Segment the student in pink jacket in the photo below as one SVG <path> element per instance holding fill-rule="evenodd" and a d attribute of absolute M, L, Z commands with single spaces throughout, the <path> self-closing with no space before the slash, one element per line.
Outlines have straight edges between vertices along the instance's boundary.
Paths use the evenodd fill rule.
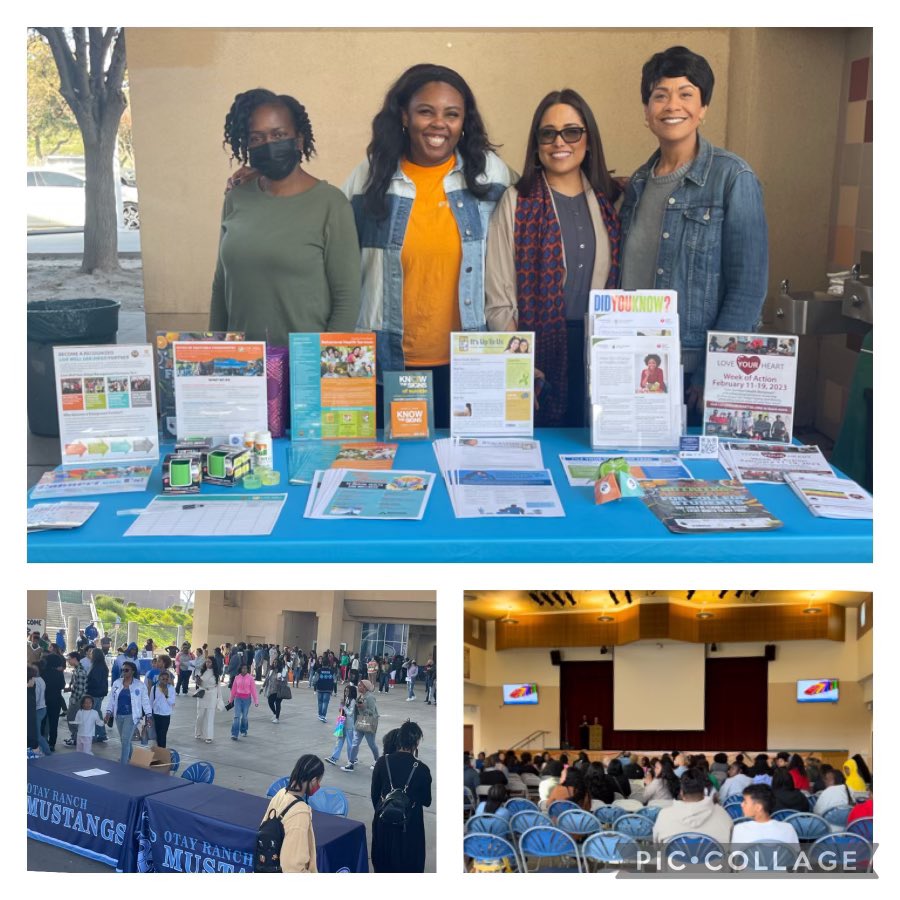
<path fill-rule="evenodd" d="M 238 674 L 233 680 L 231 686 L 231 699 L 234 705 L 234 717 L 231 732 L 231 739 L 237 742 L 239 733 L 246 736 L 248 732 L 248 717 L 251 698 L 255 707 L 259 706 L 258 694 L 254 678 L 249 674 L 248 665 L 242 665 Z"/>

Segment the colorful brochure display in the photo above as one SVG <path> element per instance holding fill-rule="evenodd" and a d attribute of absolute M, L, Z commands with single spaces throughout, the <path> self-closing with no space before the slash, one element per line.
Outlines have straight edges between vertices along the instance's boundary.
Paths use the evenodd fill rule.
<path fill-rule="evenodd" d="M 639 483 L 644 491 L 643 502 L 669 530 L 675 533 L 695 533 L 725 531 L 762 531 L 780 528 L 783 523 L 772 515 L 739 482 L 727 480 L 715 481 L 693 480 L 664 481 L 644 480 Z"/>
<path fill-rule="evenodd" d="M 173 352 L 177 435 L 179 439 L 199 435 L 209 438 L 213 445 L 240 442 L 246 432 L 266 432 L 267 426 L 266 346 L 264 342 L 196 341 L 177 341 L 172 344 Z"/>
<path fill-rule="evenodd" d="M 703 433 L 728 438 L 748 438 L 760 441 L 791 442 L 793 430 L 798 341 L 796 336 L 776 336 L 761 334 L 741 334 L 709 331 L 707 337 L 706 374 L 704 396 Z"/>
<path fill-rule="evenodd" d="M 390 440 L 421 439 L 431 439 L 434 431 L 432 373 L 428 370 L 403 372 L 384 372 L 384 438 Z"/>
<path fill-rule="evenodd" d="M 452 436 L 531 436 L 533 432 L 534 388 L 534 334 L 529 332 L 489 333 L 457 332 L 451 334 L 451 369 L 450 430 Z"/>
<path fill-rule="evenodd" d="M 152 466 L 98 466 L 94 467 L 59 467 L 53 471 L 45 472 L 32 490 L 32 498 L 36 499 L 144 491 L 152 471 Z"/>
<path fill-rule="evenodd" d="M 311 484 L 316 471 L 331 468 L 342 468 L 388 470 L 392 468 L 398 445 L 394 443 L 368 442 L 349 442 L 345 443 L 314 441 L 293 442 L 288 450 L 289 468 L 289 483 L 294 484 Z"/>
<path fill-rule="evenodd" d="M 80 347 L 60 346 L 53 348 L 62 461 L 63 465 L 84 465 L 100 461 L 104 464 L 157 460 L 159 451 L 154 383 L 153 351 L 150 344 L 140 345 L 107 345 Z"/>
<path fill-rule="evenodd" d="M 365 470 L 334 469 L 316 472 L 304 514 L 304 518 L 347 518 L 389 520 L 394 519 L 422 519 L 435 478 L 433 473 L 421 471 L 402 471 L 380 472 Z"/>
<path fill-rule="evenodd" d="M 587 330 L 591 411 L 591 441 L 594 449 L 649 449 L 678 448 L 681 431 L 681 363 L 677 296 L 674 291 L 611 292 L 594 290 L 590 295 Z"/>
<path fill-rule="evenodd" d="M 773 443 L 753 443 L 722 441 L 720 445 L 720 460 L 730 477 L 745 483 L 754 482 L 784 484 L 786 473 L 802 473 L 833 478 L 834 472 L 817 446 Z"/>
<path fill-rule="evenodd" d="M 289 336 L 291 400 L 291 440 L 375 439 L 376 434 L 375 335 L 368 333 L 296 333 Z"/>
<path fill-rule="evenodd" d="M 174 377 L 174 361 L 172 345 L 175 341 L 243 341 L 245 336 L 243 332 L 194 332 L 158 331 L 156 338 L 156 368 L 158 399 L 159 431 L 162 436 L 175 437 L 177 433 L 176 424 L 176 411 Z"/>

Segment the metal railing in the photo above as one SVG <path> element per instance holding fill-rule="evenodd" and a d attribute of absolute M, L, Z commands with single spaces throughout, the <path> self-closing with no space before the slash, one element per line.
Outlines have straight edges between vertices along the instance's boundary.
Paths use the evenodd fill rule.
<path fill-rule="evenodd" d="M 513 744 L 508 746 L 506 749 L 515 751 L 523 747 L 530 746 L 539 738 L 541 742 L 541 750 L 546 747 L 545 737 L 551 733 L 546 730 L 538 730 L 531 733 Z"/>

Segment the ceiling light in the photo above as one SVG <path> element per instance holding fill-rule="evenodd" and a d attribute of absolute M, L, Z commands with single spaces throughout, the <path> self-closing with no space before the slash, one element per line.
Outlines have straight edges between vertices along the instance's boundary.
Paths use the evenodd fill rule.
<path fill-rule="evenodd" d="M 696 618 L 701 619 L 710 619 L 714 617 L 713 613 L 705 611 L 696 614 Z"/>
<path fill-rule="evenodd" d="M 597 620 L 600 622 L 607 623 L 615 621 L 613 617 L 607 614 L 599 616 Z"/>
<path fill-rule="evenodd" d="M 811 606 L 804 609 L 803 612 L 805 614 L 818 614 L 822 612 L 822 608 Z"/>

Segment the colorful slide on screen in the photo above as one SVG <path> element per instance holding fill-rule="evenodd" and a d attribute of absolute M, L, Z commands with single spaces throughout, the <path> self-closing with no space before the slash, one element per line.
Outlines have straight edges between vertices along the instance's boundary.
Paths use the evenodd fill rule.
<path fill-rule="evenodd" d="M 812 680 L 797 680 L 797 701 L 803 703 L 834 703 L 839 701 L 839 683 L 837 679 L 816 679 Z"/>
<path fill-rule="evenodd" d="M 526 683 L 522 684 L 503 684 L 503 696 L 504 704 L 509 705 L 536 705 L 538 702 L 538 692 L 537 685 L 533 683 Z"/>

